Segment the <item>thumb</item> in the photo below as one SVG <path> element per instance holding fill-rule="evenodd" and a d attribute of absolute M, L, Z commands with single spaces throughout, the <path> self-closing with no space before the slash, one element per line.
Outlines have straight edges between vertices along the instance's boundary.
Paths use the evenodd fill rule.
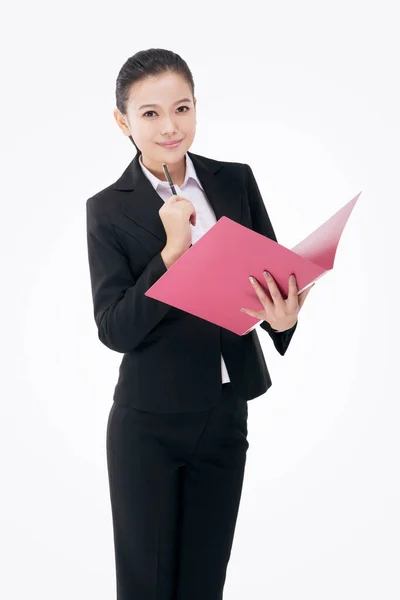
<path fill-rule="evenodd" d="M 307 296 L 312 288 L 314 287 L 315 283 L 314 281 L 314 283 L 301 293 L 298 298 L 299 306 L 300 309 L 303 305 Z"/>

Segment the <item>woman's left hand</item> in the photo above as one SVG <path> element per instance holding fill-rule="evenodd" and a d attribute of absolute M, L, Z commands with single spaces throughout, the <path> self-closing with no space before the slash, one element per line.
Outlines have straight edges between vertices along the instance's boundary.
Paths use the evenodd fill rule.
<path fill-rule="evenodd" d="M 309 292 L 315 283 L 298 295 L 298 290 L 295 275 L 289 276 L 289 287 L 287 300 L 283 299 L 279 289 L 273 277 L 268 273 L 264 271 L 264 275 L 267 282 L 269 291 L 272 299 L 269 298 L 263 288 L 255 278 L 249 278 L 254 280 L 253 286 L 263 307 L 262 310 L 256 311 L 242 308 L 241 311 L 253 317 L 267 321 L 272 328 L 280 332 L 284 331 L 293 327 L 297 321 L 299 311 L 300 311 Z"/>

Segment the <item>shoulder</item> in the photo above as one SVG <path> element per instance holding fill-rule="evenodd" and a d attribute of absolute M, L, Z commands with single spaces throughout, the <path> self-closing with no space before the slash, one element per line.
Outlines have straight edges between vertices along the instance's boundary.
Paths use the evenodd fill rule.
<path fill-rule="evenodd" d="M 93 195 L 86 199 L 86 209 L 87 213 L 97 218 L 104 216 L 109 216 L 114 211 L 121 200 L 121 196 L 114 187 L 114 184 L 111 184 L 100 190 Z"/>
<path fill-rule="evenodd" d="M 224 160 L 220 160 L 216 158 L 212 158 L 208 156 L 203 156 L 200 154 L 195 154 L 189 151 L 188 153 L 190 157 L 200 161 L 210 168 L 223 168 L 233 172 L 244 172 L 248 166 L 246 164 L 235 161 Z"/>
<path fill-rule="evenodd" d="M 225 161 L 193 153 L 189 151 L 188 153 L 195 163 L 199 162 L 204 166 L 211 170 L 216 171 L 223 169 L 224 175 L 228 175 L 233 180 L 237 179 L 241 184 L 246 177 L 248 169 L 248 164 L 235 161 Z"/>

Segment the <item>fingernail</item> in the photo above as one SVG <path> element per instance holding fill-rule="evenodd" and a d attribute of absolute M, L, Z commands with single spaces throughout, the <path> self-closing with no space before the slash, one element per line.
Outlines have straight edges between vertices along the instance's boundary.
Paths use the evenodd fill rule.
<path fill-rule="evenodd" d="M 249 278 L 250 282 L 254 285 L 255 283 L 255 279 L 254 278 L 250 276 Z"/>
<path fill-rule="evenodd" d="M 271 275 L 268 271 L 264 271 L 263 273 L 265 277 L 271 277 Z"/>
<path fill-rule="evenodd" d="M 291 281 L 295 281 L 295 276 L 293 273 L 290 277 Z"/>

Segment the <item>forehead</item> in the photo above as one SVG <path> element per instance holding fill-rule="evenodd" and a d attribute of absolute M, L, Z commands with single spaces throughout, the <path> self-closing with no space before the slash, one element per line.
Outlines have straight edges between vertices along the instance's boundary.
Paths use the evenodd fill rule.
<path fill-rule="evenodd" d="M 158 107 L 163 106 L 168 107 L 183 101 L 188 102 L 192 102 L 192 95 L 191 88 L 185 79 L 180 75 L 173 73 L 166 73 L 161 75 L 149 77 L 134 84 L 130 90 L 129 101 L 132 106 L 137 110 L 147 106 Z"/>

